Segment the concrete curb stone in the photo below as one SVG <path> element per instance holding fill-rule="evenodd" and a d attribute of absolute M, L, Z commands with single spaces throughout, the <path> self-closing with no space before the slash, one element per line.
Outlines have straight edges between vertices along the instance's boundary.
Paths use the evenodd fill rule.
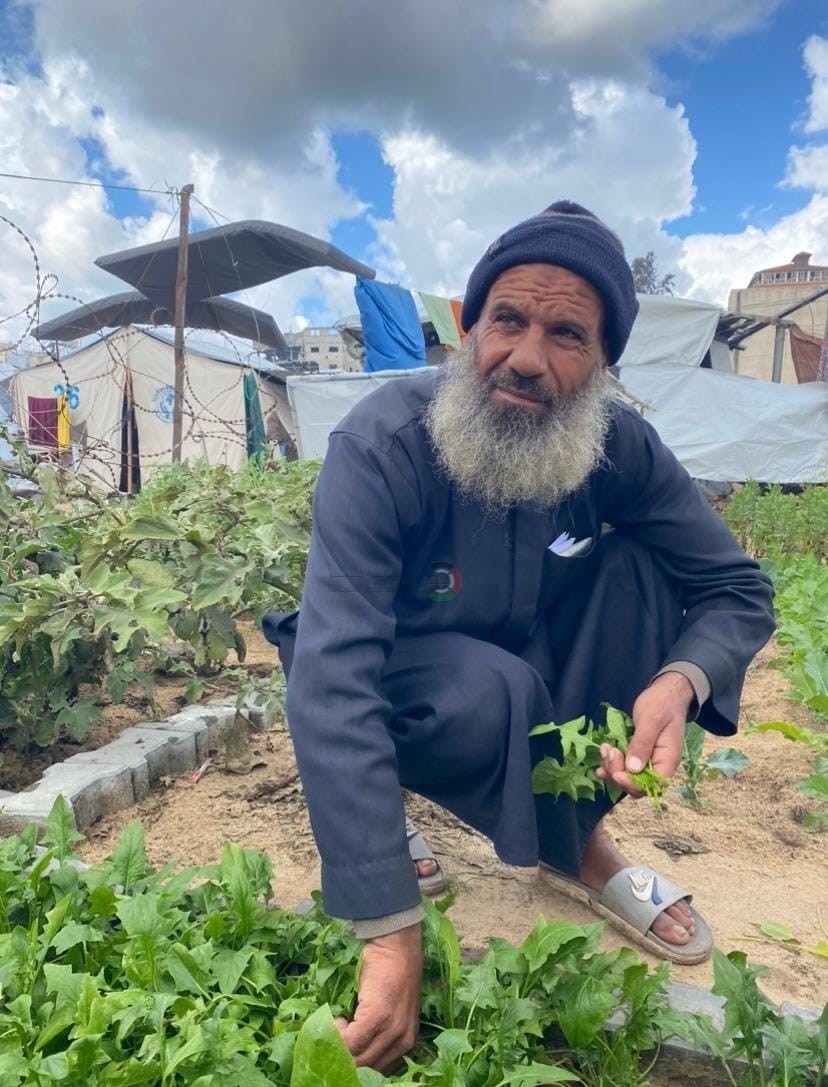
<path fill-rule="evenodd" d="M 148 721 L 125 729 L 113 741 L 95 750 L 82 752 L 47 768 L 32 788 L 16 793 L 0 790 L 0 834 L 16 833 L 29 823 L 44 824 L 57 796 L 62 795 L 72 809 L 78 830 L 82 830 L 103 817 L 121 810 L 146 797 L 164 775 L 178 776 L 191 771 L 206 759 L 209 752 L 235 723 L 240 713 L 256 726 L 257 710 L 237 710 L 234 700 L 218 699 L 207 703 L 190 706 L 160 721 Z"/>

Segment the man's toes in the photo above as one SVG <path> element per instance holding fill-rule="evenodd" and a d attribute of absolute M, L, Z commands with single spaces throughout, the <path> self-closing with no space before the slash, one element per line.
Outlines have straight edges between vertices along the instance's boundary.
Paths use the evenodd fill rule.
<path fill-rule="evenodd" d="M 436 861 L 432 859 L 415 860 L 415 867 L 419 878 L 427 878 L 434 875 L 438 870 L 438 866 Z"/>
<path fill-rule="evenodd" d="M 676 904 L 664 912 L 677 924 L 684 927 L 692 936 L 695 932 L 695 925 L 692 912 L 686 902 L 683 901 Z"/>
<path fill-rule="evenodd" d="M 669 910 L 659 915 L 654 921 L 651 930 L 656 935 L 667 942 L 679 945 L 688 943 L 692 935 L 686 926 L 671 916 Z"/>

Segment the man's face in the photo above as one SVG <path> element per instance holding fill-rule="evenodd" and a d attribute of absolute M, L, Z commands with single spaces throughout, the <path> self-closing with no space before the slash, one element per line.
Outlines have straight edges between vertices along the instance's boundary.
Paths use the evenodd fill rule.
<path fill-rule="evenodd" d="M 491 404 L 506 410 L 518 408 L 542 416 L 554 409 L 554 405 L 570 398 L 581 389 L 604 363 L 603 334 L 603 308 L 599 295 L 587 281 L 565 268 L 544 264 L 527 264 L 508 269 L 496 279 L 490 290 L 475 329 L 478 374 L 486 389 Z"/>
<path fill-rule="evenodd" d="M 423 417 L 441 470 L 464 496 L 478 501 L 487 513 L 499 516 L 521 502 L 548 509 L 578 488 L 602 460 L 610 421 L 611 395 L 604 366 L 602 304 L 588 282 L 562 268 L 532 263 L 506 271 L 492 285 L 480 318 L 461 348 L 453 353 Z"/>

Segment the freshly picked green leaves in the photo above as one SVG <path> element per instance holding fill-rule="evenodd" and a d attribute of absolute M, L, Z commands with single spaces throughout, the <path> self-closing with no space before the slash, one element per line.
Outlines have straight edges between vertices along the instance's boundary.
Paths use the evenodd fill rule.
<path fill-rule="evenodd" d="M 615 801 L 622 793 L 617 786 L 605 784 L 595 773 L 601 763 L 600 745 L 608 743 L 625 753 L 634 729 L 631 717 L 619 710 L 607 705 L 605 725 L 599 726 L 583 717 L 560 725 L 552 723 L 539 725 L 530 732 L 531 737 L 553 734 L 558 736 L 561 748 L 560 760 L 546 754 L 535 767 L 531 778 L 535 794 L 550 794 L 554 796 L 567 796 L 574 800 L 595 799 L 596 795 L 605 792 Z M 671 780 L 659 775 L 649 762 L 640 772 L 629 774 L 633 781 L 659 810 Z"/>

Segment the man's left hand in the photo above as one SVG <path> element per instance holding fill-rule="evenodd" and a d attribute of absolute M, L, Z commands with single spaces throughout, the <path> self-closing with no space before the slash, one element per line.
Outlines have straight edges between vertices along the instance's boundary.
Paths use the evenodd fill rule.
<path fill-rule="evenodd" d="M 599 778 L 613 783 L 635 798 L 644 794 L 634 783 L 629 774 L 640 770 L 651 760 L 655 772 L 666 778 L 672 778 L 681 761 L 688 711 L 695 696 L 693 687 L 685 676 L 675 671 L 659 675 L 637 698 L 632 711 L 634 731 L 625 757 L 619 750 L 607 744 L 602 746 L 602 765 L 596 772 Z"/>

